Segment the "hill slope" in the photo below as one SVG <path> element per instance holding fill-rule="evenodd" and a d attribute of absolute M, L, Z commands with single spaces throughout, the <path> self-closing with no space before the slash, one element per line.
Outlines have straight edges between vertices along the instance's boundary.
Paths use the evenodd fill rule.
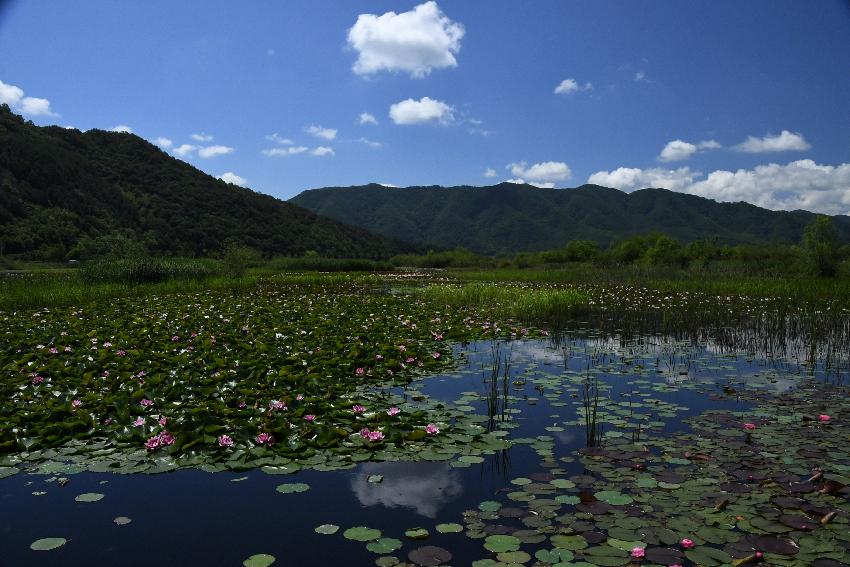
<path fill-rule="evenodd" d="M 721 203 L 695 196 L 658 189 L 645 189 L 629 194 L 613 189 L 588 184 L 574 189 L 543 189 L 531 186 L 503 183 L 488 187 L 423 187 L 391 188 L 375 184 L 343 188 L 324 188 L 305 191 L 289 201 L 320 214 L 362 227 L 387 236 L 435 247 L 464 247 L 480 253 L 494 254 L 557 248 L 572 239 L 588 239 L 603 243 L 633 235 L 659 231 L 683 241 L 714 237 L 726 243 L 799 242 L 806 225 L 816 216 L 806 211 L 781 212 L 764 209 L 745 203 Z M 834 217 L 842 241 L 850 241 L 850 217 Z"/>
<path fill-rule="evenodd" d="M 220 181 L 169 155 L 136 135 L 95 130 L 85 132 L 57 127 L 36 127 L 11 112 L 8 107 L 0 104 L 0 252 L 54 260 L 73 257 L 76 249 L 99 237 L 122 234 L 145 245 L 152 254 L 206 255 L 218 252 L 227 238 L 235 238 L 266 254 L 300 255 L 309 250 L 336 257 L 384 258 L 412 247 L 334 220 L 323 218 L 298 206 Z"/>

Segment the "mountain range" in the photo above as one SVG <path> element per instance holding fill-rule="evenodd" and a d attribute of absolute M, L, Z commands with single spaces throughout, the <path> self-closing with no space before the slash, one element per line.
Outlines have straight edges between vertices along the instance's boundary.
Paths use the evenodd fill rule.
<path fill-rule="evenodd" d="M 302 255 L 311 249 L 326 257 L 386 258 L 402 252 L 416 251 L 415 247 L 313 213 L 293 204 L 221 181 L 177 159 L 136 135 L 98 130 L 81 131 L 54 126 L 38 127 L 11 112 L 8 107 L 0 104 L 0 253 L 47 260 L 71 259 L 101 238 L 121 237 L 141 245 L 151 254 L 197 256 L 216 255 L 228 239 L 235 239 L 267 255 Z"/>
<path fill-rule="evenodd" d="M 438 249 L 461 246 L 481 254 L 501 254 L 557 248 L 574 239 L 593 240 L 605 245 L 622 238 L 660 231 L 683 242 L 715 237 L 721 243 L 736 244 L 798 243 L 805 228 L 817 215 L 806 211 L 772 211 L 746 203 L 722 203 L 696 196 L 660 189 L 644 189 L 630 193 L 594 185 L 584 185 L 571 189 L 551 189 L 508 183 L 485 187 L 460 186 L 456 187 L 427 186 L 399 188 L 373 184 L 363 186 L 322 188 L 304 191 L 289 201 L 315 213 L 368 229 L 381 235 Z M 835 216 L 833 221 L 842 242 L 850 241 L 850 216 Z"/>

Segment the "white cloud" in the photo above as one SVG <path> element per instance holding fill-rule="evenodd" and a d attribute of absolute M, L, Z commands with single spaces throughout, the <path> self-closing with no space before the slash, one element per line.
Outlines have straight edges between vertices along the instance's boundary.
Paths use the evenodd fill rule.
<path fill-rule="evenodd" d="M 484 177 L 491 178 L 495 177 L 497 174 L 496 170 L 492 168 L 487 168 L 484 173 Z"/>
<path fill-rule="evenodd" d="M 690 193 L 722 201 L 745 201 L 773 210 L 788 210 L 803 209 L 826 214 L 850 214 L 850 163 L 844 163 L 837 166 L 820 165 L 809 159 L 803 159 L 783 165 L 773 163 L 757 166 L 751 170 L 740 169 L 735 172 L 721 170 L 712 172 L 705 180 L 695 183 L 688 189 Z"/>
<path fill-rule="evenodd" d="M 643 81 L 649 81 L 646 76 L 646 73 L 643 71 L 637 71 L 634 77 L 634 81 L 638 82 Z"/>
<path fill-rule="evenodd" d="M 217 178 L 227 183 L 243 187 L 247 187 L 247 180 L 244 178 L 232 172 L 226 172 L 221 175 Z"/>
<path fill-rule="evenodd" d="M 193 153 L 198 147 L 194 145 L 188 144 L 182 144 L 174 149 L 173 152 L 176 156 L 184 157 Z"/>
<path fill-rule="evenodd" d="M 110 129 L 111 132 L 122 133 L 132 133 L 133 131 L 131 127 L 130 126 L 121 124 L 122 125 L 117 125 Z"/>
<path fill-rule="evenodd" d="M 370 124 L 377 125 L 378 122 L 374 115 L 367 112 L 364 112 L 359 115 L 359 125 Z"/>
<path fill-rule="evenodd" d="M 290 139 L 282 137 L 276 132 L 266 136 L 265 137 L 267 140 L 275 142 L 282 145 L 292 145 L 294 142 Z"/>
<path fill-rule="evenodd" d="M 697 144 L 694 144 L 677 139 L 667 143 L 656 160 L 663 162 L 681 161 L 687 159 L 696 153 L 708 149 L 717 149 L 722 147 L 719 143 L 714 140 L 710 140 L 702 141 Z"/>
<path fill-rule="evenodd" d="M 331 156 L 336 155 L 333 149 L 329 147 L 320 146 L 309 151 L 310 155 L 321 157 L 330 155 Z"/>
<path fill-rule="evenodd" d="M 560 181 L 569 179 L 572 173 L 569 167 L 563 162 L 553 162 L 553 161 L 537 163 L 529 167 L 525 161 L 521 162 L 508 164 L 507 169 L 509 169 L 512 175 L 522 178 L 512 182 L 526 182 L 522 179 L 528 179 L 530 184 L 542 186 L 556 181 Z"/>
<path fill-rule="evenodd" d="M 398 188 L 401 186 L 389 183 L 377 183 L 380 185 L 384 187 L 391 188 Z"/>
<path fill-rule="evenodd" d="M 173 141 L 166 137 L 158 137 L 152 142 L 157 146 L 163 149 L 167 149 L 173 147 Z"/>
<path fill-rule="evenodd" d="M 415 78 L 425 77 L 434 69 L 458 66 L 455 56 L 459 51 L 465 31 L 462 25 L 451 20 L 441 11 L 436 2 L 430 1 L 417 6 L 411 11 L 399 13 L 388 12 L 380 16 L 373 14 L 361 14 L 348 32 L 347 43 L 358 52 L 358 58 L 352 69 L 357 75 L 368 75 L 383 71 L 405 71 Z"/>
<path fill-rule="evenodd" d="M 203 142 L 209 142 L 213 140 L 213 136 L 212 135 L 202 134 L 204 133 L 198 134 L 196 133 L 191 135 L 191 137 L 194 141 Z"/>
<path fill-rule="evenodd" d="M 589 82 L 586 82 L 582 87 L 575 79 L 570 78 L 562 80 L 560 84 L 558 84 L 554 90 L 554 94 L 568 94 L 584 90 L 591 90 L 593 85 Z"/>
<path fill-rule="evenodd" d="M 519 178 L 514 178 L 512 179 L 507 179 L 506 182 L 511 183 L 523 185 L 530 185 L 541 188 L 545 188 L 550 189 L 555 187 L 554 182 L 536 182 Z"/>
<path fill-rule="evenodd" d="M 294 155 L 302 153 L 308 151 L 309 148 L 302 146 L 290 146 L 283 148 L 274 148 L 262 150 L 263 154 L 270 157 L 277 157 Z"/>
<path fill-rule="evenodd" d="M 304 128 L 305 132 L 318 138 L 324 139 L 329 141 L 335 139 L 338 131 L 336 129 L 326 128 L 319 126 L 315 125 L 311 125 Z"/>
<path fill-rule="evenodd" d="M 34 116 L 59 116 L 50 110 L 50 103 L 48 99 L 42 98 L 24 96 L 24 91 L 20 88 L 16 86 L 4 83 L 0 80 L 0 104 L 7 104 L 10 108 L 23 114 Z"/>
<path fill-rule="evenodd" d="M 717 170 L 704 177 L 702 173 L 683 167 L 675 170 L 627 168 L 619 168 L 611 172 L 601 171 L 589 176 L 588 183 L 618 188 L 627 192 L 648 187 L 658 187 L 691 194 L 726 202 L 744 201 L 772 210 L 790 210 L 803 209 L 826 214 L 850 214 L 850 162 L 835 166 L 818 164 L 808 158 L 783 165 L 773 163 L 735 171 Z"/>
<path fill-rule="evenodd" d="M 646 169 L 621 167 L 612 171 L 602 171 L 592 174 L 588 179 L 588 183 L 615 188 L 628 192 L 649 187 L 658 188 L 665 188 L 676 191 L 684 191 L 700 173 L 691 170 L 687 167 L 683 167 L 673 170 L 658 168 Z"/>
<path fill-rule="evenodd" d="M 379 149 L 383 147 L 381 143 L 379 142 L 367 139 L 367 138 L 362 137 L 358 139 L 358 142 L 362 143 L 373 149 Z"/>
<path fill-rule="evenodd" d="M 426 96 L 417 101 L 411 98 L 402 101 L 391 105 L 389 111 L 389 115 L 395 124 L 400 125 L 411 125 L 431 123 L 448 124 L 454 120 L 453 112 L 454 108 L 444 102 L 430 98 Z"/>
<path fill-rule="evenodd" d="M 228 154 L 232 153 L 235 149 L 227 146 L 219 145 L 210 146 L 202 147 L 198 149 L 198 156 L 206 159 Z"/>
<path fill-rule="evenodd" d="M 759 153 L 789 151 L 801 151 L 808 150 L 811 146 L 805 140 L 801 133 L 793 133 L 787 130 L 783 130 L 779 135 L 767 135 L 762 138 L 758 138 L 750 136 L 743 142 L 733 147 L 734 150 L 746 153 Z"/>

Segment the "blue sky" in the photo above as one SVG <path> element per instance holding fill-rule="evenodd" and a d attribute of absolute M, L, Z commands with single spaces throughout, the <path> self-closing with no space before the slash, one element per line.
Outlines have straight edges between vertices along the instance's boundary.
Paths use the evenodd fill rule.
<path fill-rule="evenodd" d="M 483 185 L 511 179 L 567 188 L 591 181 L 629 191 L 652 185 L 724 200 L 744 200 L 775 209 L 803 208 L 836 214 L 850 214 L 850 3 L 837 1 L 667 2 L 468 1 L 410 2 L 301 1 L 279 2 L 54 2 L 31 0 L 0 3 L 0 99 L 38 124 L 107 129 L 124 126 L 206 172 L 285 199 L 307 188 L 375 182 L 399 185 Z M 361 124 L 362 112 L 375 118 Z"/>

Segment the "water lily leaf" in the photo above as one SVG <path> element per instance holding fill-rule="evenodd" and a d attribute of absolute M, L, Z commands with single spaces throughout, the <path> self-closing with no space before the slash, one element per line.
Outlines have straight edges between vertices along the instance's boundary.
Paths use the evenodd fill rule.
<path fill-rule="evenodd" d="M 722 550 L 705 546 L 700 546 L 686 551 L 685 556 L 695 563 L 709 567 L 715 567 L 721 565 L 731 563 L 732 557 Z"/>
<path fill-rule="evenodd" d="M 377 554 L 387 554 L 402 548 L 402 541 L 394 538 L 380 538 L 376 540 L 369 542 L 366 547 L 370 551 Z"/>
<path fill-rule="evenodd" d="M 449 551 L 443 548 L 435 546 L 425 546 L 412 550 L 408 555 L 408 559 L 415 564 L 424 567 L 431 567 L 441 565 L 451 560 L 453 556 Z"/>
<path fill-rule="evenodd" d="M 369 475 L 366 480 L 370 483 L 380 483 L 384 480 L 384 476 L 379 474 L 374 474 L 376 475 Z"/>
<path fill-rule="evenodd" d="M 75 497 L 75 501 L 79 502 L 83 502 L 90 503 L 99 501 L 104 498 L 104 494 L 96 493 L 84 493 Z"/>
<path fill-rule="evenodd" d="M 274 556 L 267 554 L 256 554 L 249 557 L 243 561 L 243 567 L 268 567 L 273 564 L 277 560 Z"/>
<path fill-rule="evenodd" d="M 343 533 L 343 535 L 346 539 L 364 542 L 375 540 L 381 537 L 381 531 L 376 529 L 360 526 L 346 529 Z"/>
<path fill-rule="evenodd" d="M 442 524 L 437 524 L 435 529 L 440 533 L 458 533 L 462 532 L 464 528 L 461 524 L 453 523 L 440 523 Z"/>
<path fill-rule="evenodd" d="M 427 529 L 420 527 L 414 527 L 416 528 L 411 528 L 405 531 L 405 536 L 411 539 L 416 540 L 425 539 L 430 535 Z"/>
<path fill-rule="evenodd" d="M 305 483 L 285 483 L 277 486 L 275 490 L 283 494 L 298 493 L 304 492 L 310 489 L 309 485 Z"/>
<path fill-rule="evenodd" d="M 113 519 L 113 523 L 120 526 L 126 525 L 132 522 L 132 519 L 128 517 L 122 516 L 120 516 Z"/>
<path fill-rule="evenodd" d="M 64 538 L 44 538 L 35 541 L 30 544 L 30 549 L 36 551 L 49 551 L 65 545 L 68 541 Z"/>
<path fill-rule="evenodd" d="M 402 562 L 397 557 L 391 556 L 383 556 L 375 559 L 375 564 L 379 567 L 394 567 Z"/>
<path fill-rule="evenodd" d="M 330 524 L 323 524 L 314 528 L 314 532 L 325 535 L 330 535 L 334 534 L 338 532 L 340 528 L 338 525 Z"/>
<path fill-rule="evenodd" d="M 515 551 L 519 549 L 521 542 L 518 538 L 508 535 L 490 535 L 485 540 L 484 547 L 490 551 L 498 553 L 501 552 Z"/>
<path fill-rule="evenodd" d="M 508 564 L 522 564 L 527 562 L 531 560 L 531 555 L 523 551 L 512 551 L 510 552 L 502 552 L 497 554 L 497 559 L 502 562 Z"/>

